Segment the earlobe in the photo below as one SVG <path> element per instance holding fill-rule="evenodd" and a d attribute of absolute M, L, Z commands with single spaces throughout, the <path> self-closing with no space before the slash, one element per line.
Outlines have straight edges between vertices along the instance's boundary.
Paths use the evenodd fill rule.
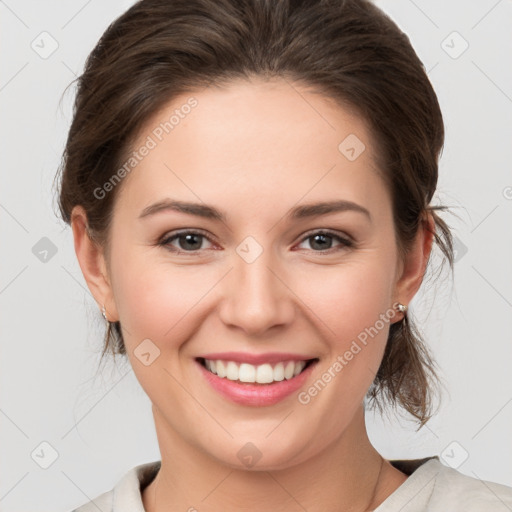
<path fill-rule="evenodd" d="M 117 312 L 113 298 L 113 293 L 108 275 L 103 249 L 98 243 L 92 240 L 88 231 L 87 214 L 82 206 L 75 206 L 71 214 L 71 225 L 73 233 L 75 252 L 81 269 L 88 287 L 95 300 L 98 304 L 100 309 L 105 305 L 108 317 L 111 322 L 116 321 L 117 317 Z"/>

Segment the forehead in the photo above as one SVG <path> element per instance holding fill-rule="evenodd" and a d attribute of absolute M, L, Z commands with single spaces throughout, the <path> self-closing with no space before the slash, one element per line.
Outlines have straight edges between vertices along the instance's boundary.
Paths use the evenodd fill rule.
<path fill-rule="evenodd" d="M 338 194 L 349 200 L 377 199 L 377 195 L 382 195 L 384 185 L 377 172 L 372 135 L 364 120 L 355 112 L 304 86 L 279 79 L 270 81 L 256 80 L 241 80 L 224 87 L 211 87 L 177 96 L 145 123 L 130 150 L 144 154 L 123 180 L 120 202 L 143 208 L 149 201 L 169 195 L 189 199 L 216 200 L 229 197 L 233 204 L 256 207 L 267 198 L 296 204 L 306 194 L 308 199 L 334 199 Z"/>

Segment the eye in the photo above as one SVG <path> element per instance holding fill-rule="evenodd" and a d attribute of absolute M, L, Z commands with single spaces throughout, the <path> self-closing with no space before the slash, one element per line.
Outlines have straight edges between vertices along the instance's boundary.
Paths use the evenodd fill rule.
<path fill-rule="evenodd" d="M 182 231 L 165 237 L 157 243 L 159 246 L 163 246 L 172 252 L 183 253 L 192 253 L 203 249 L 202 244 L 203 239 L 210 240 L 207 236 L 201 232 L 197 231 Z M 178 247 L 172 245 L 173 241 L 177 241 Z"/>
<path fill-rule="evenodd" d="M 164 236 L 157 244 L 166 248 L 168 250 L 180 254 L 186 253 L 193 254 L 204 249 L 202 241 L 207 240 L 211 243 L 210 238 L 201 231 L 193 230 L 188 231 L 183 231 Z M 313 252 L 323 253 L 328 251 L 333 252 L 354 246 L 354 242 L 348 238 L 339 235 L 333 232 L 326 230 L 321 230 L 309 234 L 303 238 L 301 244 L 312 239 L 311 247 Z M 331 246 L 333 239 L 339 243 L 338 247 Z M 178 246 L 172 244 L 176 241 Z"/>
<path fill-rule="evenodd" d="M 304 238 L 301 243 L 310 240 L 314 241 L 310 244 L 314 252 L 320 252 L 329 251 L 333 249 L 332 244 L 332 240 L 337 240 L 340 244 L 340 246 L 334 248 L 334 252 L 350 247 L 354 245 L 353 241 L 347 238 L 341 236 L 335 233 L 326 230 L 322 230 L 311 233 Z"/>

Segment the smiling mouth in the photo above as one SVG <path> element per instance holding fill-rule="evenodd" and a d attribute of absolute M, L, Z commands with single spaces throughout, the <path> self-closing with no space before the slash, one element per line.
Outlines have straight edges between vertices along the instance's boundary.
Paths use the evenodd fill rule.
<path fill-rule="evenodd" d="M 241 363 L 233 361 L 221 360 L 211 360 L 203 358 L 195 358 L 209 372 L 216 375 L 221 378 L 240 383 L 255 384 L 270 384 L 286 380 L 290 380 L 300 374 L 307 368 L 318 361 L 318 358 L 297 361 L 292 360 L 275 363 L 266 363 L 258 365 L 254 365 L 247 363 Z"/>

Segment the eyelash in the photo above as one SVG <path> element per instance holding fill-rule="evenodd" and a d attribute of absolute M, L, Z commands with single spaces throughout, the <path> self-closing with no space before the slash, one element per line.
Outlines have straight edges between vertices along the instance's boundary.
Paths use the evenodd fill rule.
<path fill-rule="evenodd" d="M 338 248 L 334 247 L 324 250 L 317 251 L 312 249 L 310 251 L 320 254 L 331 254 L 332 252 L 336 252 L 344 248 L 352 248 L 355 244 L 352 240 L 343 237 L 336 233 L 329 230 L 319 230 L 308 233 L 301 239 L 300 243 L 304 242 L 304 241 L 317 235 L 326 235 L 334 239 L 342 244 L 342 246 Z M 175 233 L 170 236 L 166 236 L 160 240 L 157 244 L 176 254 L 184 254 L 193 255 L 202 250 L 196 250 L 186 251 L 170 246 L 171 241 L 175 240 L 182 236 L 190 234 L 194 235 L 198 235 L 205 238 L 212 243 L 213 242 L 208 235 L 201 231 L 197 230 L 187 230 Z"/>

